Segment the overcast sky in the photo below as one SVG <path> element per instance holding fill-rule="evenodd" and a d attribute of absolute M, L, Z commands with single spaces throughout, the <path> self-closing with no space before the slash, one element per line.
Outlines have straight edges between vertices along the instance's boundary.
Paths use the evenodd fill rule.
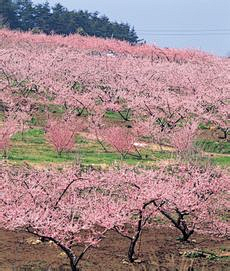
<path fill-rule="evenodd" d="M 48 0 L 51 6 L 58 2 L 69 9 L 80 10 L 78 9 L 88 10 L 91 12 L 97 11 L 108 16 L 111 20 L 115 20 L 119 22 L 127 22 L 132 26 L 134 26 L 139 37 L 144 39 L 149 43 L 164 47 L 192 48 L 196 48 L 220 55 L 230 55 L 230 0 L 58 0 Z M 42 3 L 46 0 L 33 0 L 34 3 Z"/>

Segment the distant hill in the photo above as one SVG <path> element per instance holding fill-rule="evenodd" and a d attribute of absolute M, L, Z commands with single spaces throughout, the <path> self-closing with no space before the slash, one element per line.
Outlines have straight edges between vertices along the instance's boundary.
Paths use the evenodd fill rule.
<path fill-rule="evenodd" d="M 31 0 L 0 0 L 0 26 L 6 26 L 12 29 L 19 29 L 25 31 L 30 30 L 37 33 L 42 32 L 49 34 L 53 33 L 67 35 L 75 33 L 87 36 L 93 36 L 107 38 L 113 38 L 127 41 L 133 44 L 138 43 L 138 37 L 133 27 L 126 23 L 111 22 L 108 17 L 104 15 L 102 17 L 98 12 L 90 13 L 91 12 L 81 10 L 77 11 L 74 10 L 70 11 L 60 4 L 50 7 L 49 3 L 39 4 L 35 5 Z"/>

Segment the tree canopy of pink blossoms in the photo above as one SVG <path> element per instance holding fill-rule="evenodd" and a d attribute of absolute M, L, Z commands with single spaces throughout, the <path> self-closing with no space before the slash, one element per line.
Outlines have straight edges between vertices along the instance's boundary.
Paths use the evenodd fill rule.
<path fill-rule="evenodd" d="M 148 170 L 125 168 L 118 170 L 112 170 L 105 173 L 98 173 L 103 175 L 102 180 L 106 180 L 105 175 L 109 180 L 104 184 L 109 186 L 108 190 L 126 200 L 120 202 L 126 211 L 126 222 L 137 228 L 133 219 L 133 214 L 141 211 L 142 219 L 141 223 L 146 224 L 145 219 L 153 216 L 161 215 L 173 226 L 177 228 L 182 234 L 182 239 L 186 240 L 192 235 L 194 231 L 202 233 L 210 233 L 229 236 L 229 225 L 222 217 L 224 212 L 229 209 L 229 197 L 228 192 L 230 188 L 230 180 L 227 172 L 210 166 L 204 166 L 189 164 L 180 164 L 167 167 L 163 166 L 155 170 Z M 124 220 L 124 214 L 122 216 Z"/>
<path fill-rule="evenodd" d="M 97 246 L 103 237 L 105 232 L 113 226 L 113 220 L 108 221 L 109 213 L 115 211 L 115 206 L 112 202 L 105 210 L 105 201 L 102 195 L 97 195 L 96 188 L 96 183 L 86 176 L 81 176 L 81 171 L 77 168 L 67 170 L 61 173 L 54 170 L 33 170 L 25 168 L 9 168 L 1 163 L 0 174 L 0 227 L 11 230 L 24 230 L 46 241 L 51 241 L 66 253 L 70 261 L 70 264 L 73 271 L 78 270 L 78 264 L 85 253 L 91 246 Z M 85 246 L 81 252 L 76 254 L 74 246 L 80 251 L 80 244 Z"/>
<path fill-rule="evenodd" d="M 72 35 L 70 37 L 38 35 L 0 29 L 0 106 L 5 122 L 0 129 L 0 149 L 6 150 L 10 144 L 10 138 L 16 129 L 23 131 L 34 115 L 42 112 L 48 120 L 46 138 L 59 154 L 73 149 L 75 144 L 75 136 L 84 126 L 77 122 L 78 117 L 83 117 L 89 129 L 94 130 L 97 138 L 106 142 L 124 157 L 131 151 L 137 138 L 145 135 L 153 142 L 159 144 L 169 143 L 180 153 L 190 151 L 200 122 L 211 122 L 222 130 L 225 140 L 228 136 L 230 104 L 230 60 L 194 50 L 163 49 L 153 46 L 145 45 L 131 46 L 125 42 Z M 132 263 L 135 258 L 135 247 L 145 226 L 152 226 L 151 219 L 159 216 L 181 232 L 183 241 L 187 241 L 194 232 L 229 236 L 229 225 L 224 218 L 229 206 L 229 174 L 217 168 L 179 163 L 181 164 L 166 167 L 160 166 L 156 169 L 125 168 L 113 168 L 103 171 L 69 168 L 60 172 L 53 170 L 40 170 L 0 165 L 0 227 L 12 230 L 23 229 L 45 240 L 51 240 L 69 256 L 72 271 L 78 270 L 78 264 L 89 247 L 98 244 L 107 230 L 114 229 L 131 242 L 128 251 L 128 258 Z M 112 127 L 104 119 L 108 111 L 121 116 L 122 125 Z M 62 118 L 54 119 L 50 114 L 50 105 L 60 108 L 64 111 Z M 77 257 L 73 246 L 84 243 L 84 250 Z"/>
<path fill-rule="evenodd" d="M 103 130 L 102 129 L 101 135 L 102 133 L 102 138 L 110 145 L 119 153 L 123 156 L 121 157 L 125 157 L 128 153 L 132 149 L 134 145 L 135 139 L 134 134 L 133 136 L 129 130 L 130 129 L 120 127 L 116 126 L 118 127 L 110 127 Z"/>
<path fill-rule="evenodd" d="M 5 158 L 7 154 L 6 153 L 8 148 L 9 150 L 10 146 L 10 139 L 15 132 L 16 132 L 18 127 L 17 126 L 17 122 L 14 120 L 8 120 L 2 125 L 4 126 L 0 127 L 0 150 L 3 150 L 4 154 L 3 155 Z"/>
<path fill-rule="evenodd" d="M 175 128 L 182 122 L 187 122 L 192 118 L 198 121 L 213 121 L 226 133 L 229 126 L 229 109 L 230 79 L 229 75 L 230 61 L 227 59 L 192 50 L 164 49 L 146 45 L 131 46 L 126 43 L 112 40 L 106 40 L 90 37 L 83 37 L 75 35 L 69 37 L 38 35 L 1 30 L 0 35 L 2 42 L 0 48 L 1 79 L 0 88 L 0 99 L 4 104 L 5 114 L 18 115 L 24 124 L 31 116 L 31 112 L 38 110 L 41 104 L 47 107 L 51 103 L 66 107 L 65 111 L 74 112 L 80 115 L 86 112 L 93 115 L 95 111 L 105 113 L 108 109 L 119 113 L 125 120 L 130 120 L 123 111 L 131 112 L 132 120 L 137 121 L 148 121 L 151 117 L 152 131 L 157 131 L 156 127 L 160 127 L 162 133 L 167 133 Z"/>
<path fill-rule="evenodd" d="M 81 123 L 70 119 L 64 120 L 65 119 L 60 120 L 56 119 L 57 120 L 49 120 L 46 129 L 46 137 L 48 141 L 55 149 L 59 155 L 61 155 L 63 151 L 70 151 L 74 149 L 75 143 L 75 137 L 77 133 L 81 131 L 83 127 Z"/>
<path fill-rule="evenodd" d="M 187 150 L 187 152 L 193 149 L 195 147 L 193 146 L 195 139 L 195 135 L 196 137 L 198 127 L 198 123 L 193 123 L 191 124 L 187 124 L 183 127 L 178 127 L 171 135 L 171 137 L 169 134 L 171 146 L 172 145 L 175 148 L 177 152 L 181 153 L 185 153 Z"/>
<path fill-rule="evenodd" d="M 135 168 L 115 168 L 104 171 L 92 170 L 80 170 L 80 168 L 69 168 L 61 172 L 53 170 L 40 170 L 21 168 L 13 168 L 2 164 L 0 172 L 0 226 L 9 230 L 22 229 L 46 240 L 51 240 L 64 251 L 69 258 L 72 267 L 75 271 L 80 260 L 89 247 L 98 244 L 107 230 L 114 229 L 122 235 L 130 240 L 130 246 L 127 254 L 130 261 L 134 261 L 135 247 L 144 226 L 152 227 L 151 218 L 161 216 L 182 233 L 182 239 L 186 240 L 195 232 L 229 236 L 229 225 L 223 218 L 229 206 L 228 193 L 230 184 L 229 179 L 225 172 L 215 168 L 181 164 L 170 167 L 164 167 L 154 170 Z M 78 244 L 86 244 L 85 248 L 78 258 L 72 247 Z"/>

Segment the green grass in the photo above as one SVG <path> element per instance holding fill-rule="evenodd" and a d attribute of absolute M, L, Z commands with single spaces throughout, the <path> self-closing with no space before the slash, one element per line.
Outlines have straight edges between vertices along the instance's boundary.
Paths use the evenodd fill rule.
<path fill-rule="evenodd" d="M 110 165 L 116 162 L 124 162 L 131 165 L 140 164 L 151 164 L 158 160 L 163 159 L 154 155 L 156 154 L 154 153 L 153 153 L 147 149 L 146 149 L 142 151 L 143 159 L 139 159 L 139 158 L 129 154 L 124 158 L 122 158 L 120 154 L 116 152 L 115 152 L 110 148 L 107 145 L 108 151 L 109 152 L 105 152 L 104 150 L 98 142 L 92 140 L 88 140 L 84 138 L 78 136 L 77 141 L 79 147 L 78 150 L 79 157 L 83 164 L 94 164 L 98 165 L 101 164 L 106 165 Z"/>
<path fill-rule="evenodd" d="M 201 140 L 197 141 L 196 145 L 200 148 L 206 152 L 216 153 L 225 154 L 230 154 L 230 143 L 228 142 L 221 142 L 206 140 Z"/>
<path fill-rule="evenodd" d="M 199 125 L 199 129 L 206 130 L 210 128 L 211 124 L 211 122 L 207 122 L 209 123 L 200 123 Z"/>
<path fill-rule="evenodd" d="M 0 121 L 3 121 L 4 119 L 4 115 L 0 110 Z"/>
<path fill-rule="evenodd" d="M 22 141 L 28 144 L 44 144 L 45 142 L 44 131 L 41 129 L 29 129 L 22 134 L 22 133 L 17 133 L 12 137 L 12 141 L 15 142 L 20 142 Z"/>
<path fill-rule="evenodd" d="M 118 112 L 108 111 L 105 113 L 105 117 L 111 120 L 116 121 L 121 121 L 122 119 L 119 113 Z"/>
<path fill-rule="evenodd" d="M 32 117 L 30 121 L 28 121 L 28 124 L 32 126 L 39 126 L 37 127 L 45 126 L 47 121 L 46 119 L 46 115 L 44 114 L 45 108 L 42 106 L 40 106 L 40 110 L 34 115 Z M 48 110 L 52 115 L 53 117 L 57 118 L 62 116 L 65 112 L 65 108 L 62 106 L 58 105 L 54 105 L 50 104 L 48 108 Z M 108 111 L 105 114 L 105 119 L 114 123 L 120 122 L 124 122 L 124 120 L 118 112 Z M 83 117 L 83 118 L 88 116 L 88 113 L 85 109 L 80 116 Z M 3 113 L 2 116 L 0 111 L 0 122 L 2 117 L 3 120 Z M 81 110 L 79 108 L 79 112 L 78 110 L 75 111 L 77 115 Z M 122 114 L 126 115 L 126 112 L 122 112 Z M 130 115 L 129 113 L 129 117 L 130 119 Z"/>
<path fill-rule="evenodd" d="M 105 117 L 110 120 L 113 121 L 124 121 L 124 118 L 120 115 L 122 114 L 125 118 L 128 111 L 121 111 L 121 114 L 120 114 L 117 112 L 112 111 L 108 111 L 105 113 Z M 128 114 L 128 119 L 131 120 L 131 113 Z"/>
<path fill-rule="evenodd" d="M 90 165 L 88 164 L 103 165 L 110 165 L 116 162 L 124 162 L 131 165 L 139 163 L 140 164 L 151 164 L 158 160 L 162 159 L 166 156 L 164 154 L 156 153 L 156 155 L 147 149 L 142 152 L 144 159 L 141 160 L 136 157 L 129 155 L 124 159 L 117 153 L 110 149 L 109 148 L 109 152 L 105 152 L 99 143 L 95 141 L 84 138 L 79 135 L 76 139 L 76 147 L 74 151 L 68 152 L 63 152 L 60 157 L 57 153 L 47 141 L 46 142 L 44 131 L 41 129 L 30 129 L 22 134 L 20 133 L 15 134 L 12 138 L 12 146 L 8 153 L 8 160 L 14 162 L 19 163 L 26 162 L 43 164 L 46 163 L 59 163 L 79 161 L 80 160 L 83 164 Z"/>
<path fill-rule="evenodd" d="M 228 256 L 220 256 L 215 253 L 215 252 L 207 250 L 192 250 L 194 251 L 190 251 L 184 252 L 183 256 L 190 258 L 206 258 L 206 259 L 215 261 L 223 259 L 226 260 L 230 260 L 230 257 Z"/>
<path fill-rule="evenodd" d="M 8 155 L 8 159 L 11 161 L 18 162 L 27 161 L 25 162 L 39 163 L 54 162 L 59 163 L 69 161 L 73 161 L 75 158 L 75 154 L 71 152 L 69 153 L 63 153 L 61 157 L 59 156 L 45 140 L 44 131 L 41 129 L 30 129 L 23 134 L 19 133 L 15 134 L 12 138 L 12 147 L 9 151 Z"/>
<path fill-rule="evenodd" d="M 211 158 L 211 160 L 214 164 L 219 165 L 225 167 L 229 167 L 230 165 L 230 156 L 224 156 L 220 157 L 217 157 Z"/>
<path fill-rule="evenodd" d="M 135 165 L 152 166 L 162 160 L 168 160 L 175 159 L 176 157 L 175 153 L 168 151 L 153 151 L 147 147 L 140 150 L 143 159 L 136 157 L 134 151 L 131 156 L 129 154 L 124 158 L 118 153 L 108 146 L 108 151 L 107 153 L 97 141 L 87 139 L 81 136 L 77 136 L 75 150 L 68 152 L 63 152 L 60 157 L 46 140 L 44 131 L 39 128 L 35 129 L 30 129 L 22 134 L 20 133 L 15 134 L 12 138 L 12 145 L 8 153 L 8 160 L 14 163 L 21 163 L 25 162 L 38 164 L 61 163 L 69 163 L 77 161 L 87 165 L 104 165 L 106 166 L 122 162 L 131 165 Z M 214 163 L 223 166 L 230 166 L 230 156 L 222 156 L 214 156 L 209 159 Z M 229 143 L 223 147 L 224 153 L 228 151 Z M 217 149 L 217 147 L 211 150 L 219 150 L 219 144 Z M 213 144 L 211 141 L 211 145 L 213 148 Z M 0 155 L 0 160 L 1 159 L 1 152 Z"/>

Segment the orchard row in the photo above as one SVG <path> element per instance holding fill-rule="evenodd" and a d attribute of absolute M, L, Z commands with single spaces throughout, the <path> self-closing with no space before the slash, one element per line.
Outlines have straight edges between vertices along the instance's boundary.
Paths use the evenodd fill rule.
<path fill-rule="evenodd" d="M 137 126 L 145 134 L 151 136 L 153 141 L 156 141 L 180 127 L 193 122 L 211 122 L 222 130 L 227 138 L 229 123 L 230 102 L 230 60 L 187 50 L 160 49 L 152 46 L 131 46 L 123 42 L 73 36 L 69 37 L 36 35 L 1 30 L 0 35 L 2 41 L 0 47 L 0 94 L 1 108 L 6 118 L 16 119 L 22 128 L 40 109 L 42 105 L 49 119 L 48 105 L 55 104 L 62 107 L 65 118 L 87 114 L 90 124 L 99 128 L 104 125 L 103 117 L 108 110 L 118 112 L 126 123 L 131 122 L 131 127 Z"/>
<path fill-rule="evenodd" d="M 166 167 L 162 166 L 154 170 L 150 169 L 131 168 L 123 167 L 112 168 L 106 171 L 101 171 L 87 168 L 73 167 L 60 171 L 10 167 L 1 163 L 0 174 L 0 227 L 11 230 L 24 230 L 40 238 L 44 241 L 53 241 L 69 258 L 73 271 L 77 270 L 79 262 L 88 249 L 92 246 L 98 246 L 101 240 L 106 238 L 106 232 L 113 229 L 129 241 L 130 245 L 127 249 L 127 258 L 132 263 L 137 257 L 135 249 L 143 228 L 170 225 L 176 228 L 181 234 L 181 241 L 187 241 L 194 232 L 216 235 L 229 238 L 229 226 L 227 214 L 229 207 L 229 177 L 227 173 L 211 167 L 202 167 L 198 165 L 180 164 Z"/>
<path fill-rule="evenodd" d="M 132 46 L 119 41 L 73 36 L 66 37 L 38 35 L 0 30 L 0 110 L 2 121 L 0 132 L 0 147 L 5 153 L 9 147 L 11 136 L 18 131 L 22 132 L 31 126 L 32 120 L 43 114 L 45 122 L 42 128 L 46 130 L 46 138 L 59 154 L 73 148 L 75 135 L 84 129 L 94 135 L 103 147 L 105 141 L 124 157 L 131 151 L 135 151 L 142 158 L 136 143 L 143 137 L 156 144 L 170 144 L 181 154 L 193 150 L 193 141 L 200 123 L 209 123 L 222 131 L 224 137 L 228 141 L 230 102 L 230 59 L 217 57 L 197 51 L 169 49 L 162 49 L 152 46 Z M 135 258 L 135 246 L 144 227 L 152 227 L 159 217 L 178 229 L 182 235 L 182 240 L 188 240 L 194 232 L 218 234 L 229 238 L 229 229 L 227 213 L 229 206 L 229 174 L 222 170 L 206 166 L 186 164 L 181 162 L 171 166 L 146 169 L 116 167 L 105 171 L 92 169 L 71 168 L 60 171 L 10 167 L 5 164 L 0 164 L 0 227 L 12 230 L 23 229 L 45 240 L 52 241 L 64 251 L 69 258 L 73 271 L 78 270 L 79 261 L 90 246 L 97 246 L 108 230 L 115 230 L 131 242 L 127 253 L 129 261 L 133 262 Z M 120 115 L 122 121 L 113 125 L 106 120 L 105 115 L 109 112 Z M 81 254 L 76 255 L 73 247 L 82 243 L 86 245 Z M 53 114 L 49 111 L 51 106 L 58 108 L 60 114 Z"/>

